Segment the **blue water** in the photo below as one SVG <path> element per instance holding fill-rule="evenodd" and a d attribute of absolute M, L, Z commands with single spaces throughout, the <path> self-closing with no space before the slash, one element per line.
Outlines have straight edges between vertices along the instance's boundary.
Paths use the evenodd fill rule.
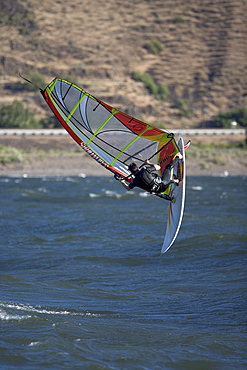
<path fill-rule="evenodd" d="M 165 255 L 160 255 L 165 229 L 167 202 L 136 190 L 128 194 L 118 182 L 108 177 L 64 178 L 0 178 L 1 253 L 0 286 L 0 369 L 116 369 L 247 369 L 246 300 L 246 187 L 247 179 L 239 177 L 188 177 L 186 205 L 183 223 L 177 241 Z"/>

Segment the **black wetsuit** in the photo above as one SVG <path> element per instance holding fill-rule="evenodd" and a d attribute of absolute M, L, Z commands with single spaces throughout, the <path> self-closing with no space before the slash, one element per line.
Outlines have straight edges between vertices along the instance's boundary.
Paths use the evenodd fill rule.
<path fill-rule="evenodd" d="M 130 182 L 129 187 L 131 190 L 135 187 L 139 187 L 149 192 L 151 192 L 160 193 L 165 191 L 170 183 L 174 181 L 169 181 L 168 183 L 164 182 L 157 174 L 153 173 L 156 170 L 154 165 L 149 167 L 143 167 L 142 169 L 135 173 L 135 178 Z"/>

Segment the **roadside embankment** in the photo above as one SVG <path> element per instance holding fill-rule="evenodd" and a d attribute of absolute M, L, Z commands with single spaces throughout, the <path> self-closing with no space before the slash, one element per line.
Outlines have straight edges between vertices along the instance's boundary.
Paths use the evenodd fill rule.
<path fill-rule="evenodd" d="M 95 176 L 106 176 L 110 174 L 107 171 L 81 150 L 79 146 L 67 135 L 60 135 L 56 136 L 52 135 L 0 135 L 0 176 L 76 176 L 80 175 Z M 232 176 L 247 175 L 247 150 L 239 145 L 244 142 L 245 136 L 241 135 L 189 135 L 185 133 L 183 134 L 185 141 L 190 139 L 192 143 L 186 153 L 187 163 L 187 176 L 228 175 Z"/>

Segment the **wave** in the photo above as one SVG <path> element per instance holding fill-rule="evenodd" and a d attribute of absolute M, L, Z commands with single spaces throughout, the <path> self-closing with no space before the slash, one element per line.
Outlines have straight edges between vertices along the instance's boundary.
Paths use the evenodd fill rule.
<path fill-rule="evenodd" d="M 27 319 L 33 317 L 30 315 L 22 315 L 12 314 L 8 314 L 5 310 L 1 309 L 0 310 L 0 320 L 5 321 L 18 320 L 22 320 Z"/>
<path fill-rule="evenodd" d="M 60 309 L 48 307 L 43 307 L 39 305 L 36 306 L 34 305 L 18 303 L 8 302 L 0 302 L 0 320 L 4 321 L 15 320 L 20 320 L 38 317 L 38 315 L 48 315 L 69 316 L 92 317 L 113 316 L 117 317 L 115 313 L 106 311 L 98 312 L 91 312 L 87 310 L 82 310 Z M 21 314 L 14 312 L 13 311 L 21 312 Z M 24 312 L 29 313 L 24 316 Z M 11 310 L 11 313 L 6 312 Z"/>

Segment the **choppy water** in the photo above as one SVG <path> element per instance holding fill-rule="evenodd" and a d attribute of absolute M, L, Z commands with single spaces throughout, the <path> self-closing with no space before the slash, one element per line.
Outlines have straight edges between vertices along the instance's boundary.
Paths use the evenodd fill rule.
<path fill-rule="evenodd" d="M 210 369 L 247 369 L 246 341 L 246 178 L 214 177 L 189 177 L 184 221 L 176 243 L 165 255 L 159 256 L 164 234 L 167 202 L 138 192 L 126 193 L 119 183 L 109 178 L 0 178 L 1 253 L 0 286 L 0 369 L 9 369 Z"/>

